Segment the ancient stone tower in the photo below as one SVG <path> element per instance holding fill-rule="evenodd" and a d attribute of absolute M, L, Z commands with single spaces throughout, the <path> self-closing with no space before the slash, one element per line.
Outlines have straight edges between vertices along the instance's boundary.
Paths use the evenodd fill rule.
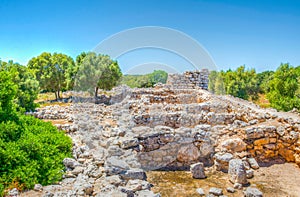
<path fill-rule="evenodd" d="M 192 89 L 196 87 L 199 87 L 203 89 L 208 90 L 208 84 L 209 80 L 208 79 L 209 73 L 208 69 L 203 69 L 200 71 L 187 71 L 182 74 L 169 74 L 168 76 L 167 83 L 165 83 L 175 89 Z"/>

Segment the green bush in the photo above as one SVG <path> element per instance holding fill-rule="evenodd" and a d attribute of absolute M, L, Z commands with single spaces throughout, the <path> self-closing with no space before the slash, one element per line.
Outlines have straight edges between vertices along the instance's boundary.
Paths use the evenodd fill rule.
<path fill-rule="evenodd" d="M 39 184 L 46 185 L 59 181 L 62 177 L 64 167 L 62 161 L 66 157 L 70 157 L 71 153 L 72 143 L 70 138 L 49 123 L 44 122 L 31 116 L 27 116 L 20 113 L 17 108 L 22 107 L 13 101 L 17 96 L 18 94 L 24 90 L 18 89 L 18 85 L 12 79 L 14 72 L 7 70 L 0 70 L 0 196 L 3 196 L 6 189 L 16 187 L 21 190 L 27 188 L 33 188 L 34 184 L 41 183 Z"/>
<path fill-rule="evenodd" d="M 281 64 L 281 66 L 277 69 L 269 83 L 269 91 L 267 95 L 267 97 L 271 103 L 271 107 L 273 107 L 279 110 L 288 111 L 293 109 L 294 108 L 300 109 L 300 97 L 297 95 L 300 87 L 299 84 L 300 79 L 300 75 L 298 72 L 297 68 L 295 68 L 289 64 Z"/>
<path fill-rule="evenodd" d="M 10 187 L 17 182 L 21 189 L 28 188 L 33 188 L 34 184 L 40 183 L 40 184 L 45 185 L 57 182 L 61 179 L 64 167 L 62 161 L 66 157 L 70 157 L 72 144 L 71 139 L 65 135 L 63 131 L 58 131 L 51 123 L 47 123 L 30 116 L 20 115 L 18 122 L 6 121 L 0 122 L 0 179 L 1 189 Z"/>
<path fill-rule="evenodd" d="M 0 183 L 0 196 L 4 196 L 4 185 Z"/>
<path fill-rule="evenodd" d="M 16 109 L 19 111 L 29 111 L 34 110 L 37 105 L 33 102 L 37 97 L 39 90 L 39 85 L 38 81 L 34 79 L 34 75 L 26 67 L 12 61 L 7 62 L 9 63 L 4 62 L 0 62 L 0 71 L 11 78 L 11 83 L 14 83 L 17 92 L 14 99 L 14 103 L 16 104 Z M 1 79 L 5 79 L 2 76 Z M 4 84 L 8 84 L 6 83 L 1 83 Z"/>

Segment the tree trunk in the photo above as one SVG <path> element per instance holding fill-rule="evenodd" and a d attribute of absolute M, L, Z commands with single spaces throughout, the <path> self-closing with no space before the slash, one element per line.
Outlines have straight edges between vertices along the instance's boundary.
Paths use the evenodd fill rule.
<path fill-rule="evenodd" d="M 95 98 L 96 100 L 98 93 L 98 89 L 100 88 L 96 87 L 95 90 Z"/>
<path fill-rule="evenodd" d="M 60 96 L 60 91 L 59 89 L 57 95 L 58 93 L 58 99 L 62 98 Z"/>
<path fill-rule="evenodd" d="M 58 96 L 56 91 L 54 92 L 55 94 L 56 102 L 58 100 Z"/>

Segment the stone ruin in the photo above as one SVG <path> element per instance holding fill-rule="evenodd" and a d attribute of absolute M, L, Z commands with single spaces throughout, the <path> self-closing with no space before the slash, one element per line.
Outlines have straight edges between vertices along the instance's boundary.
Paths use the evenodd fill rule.
<path fill-rule="evenodd" d="M 201 89 L 208 90 L 209 76 L 209 69 L 203 69 L 200 71 L 187 71 L 182 74 L 168 74 L 168 76 L 166 84 L 160 84 L 162 83 L 154 84 L 156 88 L 179 89 L 180 90 L 200 88 Z M 66 99 L 67 102 L 70 102 L 72 100 L 73 103 L 93 103 L 100 104 L 102 103 L 108 105 L 112 104 L 119 103 L 127 96 L 131 94 L 130 88 L 124 85 L 112 89 L 113 94 L 107 95 L 99 95 L 98 98 L 90 97 L 83 97 L 79 95 L 75 92 L 69 92 L 73 95 L 71 99 Z"/>
<path fill-rule="evenodd" d="M 166 85 L 169 86 L 174 89 L 192 89 L 196 87 L 200 87 L 201 89 L 208 90 L 209 76 L 209 70 L 207 69 L 203 69 L 200 71 L 187 71 L 182 74 L 169 74 L 168 77 Z"/>
<path fill-rule="evenodd" d="M 188 169 L 191 164 L 201 162 L 206 166 L 214 165 L 217 170 L 232 173 L 230 180 L 234 183 L 246 184 L 248 175 L 253 174 L 253 170 L 259 167 L 255 160 L 262 161 L 269 161 L 279 157 L 288 161 L 300 164 L 299 150 L 300 146 L 299 140 L 300 120 L 299 116 L 288 116 L 272 110 L 261 109 L 255 105 L 242 100 L 227 96 L 215 96 L 201 89 L 133 89 L 130 94 L 120 103 L 109 105 L 87 103 L 83 104 L 75 104 L 69 107 L 49 107 L 39 110 L 35 115 L 40 118 L 65 119 L 71 122 L 67 126 L 61 125 L 57 126 L 68 131 L 74 142 L 73 157 L 65 161 L 67 172 L 59 190 L 48 186 L 44 190 L 54 193 L 67 194 L 71 196 L 93 195 L 98 196 L 110 196 L 114 194 L 131 194 L 135 196 L 140 196 L 146 192 L 147 196 L 156 196 L 151 193 L 149 183 L 147 183 L 144 171 L 161 169 L 168 170 Z M 240 167 L 239 173 L 245 173 L 244 176 L 235 175 L 236 171 L 230 168 Z"/>
<path fill-rule="evenodd" d="M 85 103 L 75 103 L 70 106 L 51 106 L 40 109 L 33 115 L 42 119 L 66 119 L 70 123 L 55 125 L 59 128 L 64 129 L 73 140 L 73 158 L 65 158 L 66 173 L 61 184 L 57 186 L 44 186 L 44 193 L 51 193 L 59 196 L 160 196 L 151 192 L 151 184 L 147 181 L 146 170 L 186 170 L 191 167 L 193 177 L 197 177 L 197 173 L 192 171 L 210 167 L 229 174 L 229 180 L 236 188 L 241 189 L 248 184 L 248 179 L 252 177 L 259 166 L 258 162 L 268 162 L 279 159 L 289 162 L 294 162 L 300 165 L 300 116 L 297 114 L 278 112 L 272 109 L 263 109 L 252 103 L 230 96 L 216 96 L 203 89 L 207 86 L 207 80 L 203 80 L 201 72 L 187 72 L 182 75 L 175 75 L 169 78 L 168 83 L 174 82 L 172 86 L 168 85 L 154 88 L 142 89 L 130 89 L 123 87 L 118 92 L 123 95 L 112 105 Z M 194 81 L 190 86 L 183 86 L 189 81 Z M 248 188 L 244 191 L 252 190 Z"/>

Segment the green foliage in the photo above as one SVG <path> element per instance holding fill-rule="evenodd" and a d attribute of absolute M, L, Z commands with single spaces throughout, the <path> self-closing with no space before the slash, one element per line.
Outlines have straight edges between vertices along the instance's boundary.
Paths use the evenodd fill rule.
<path fill-rule="evenodd" d="M 152 85 L 150 81 L 149 75 L 124 75 L 122 78 L 120 83 L 123 84 L 124 84 L 132 88 L 136 88 L 151 87 Z"/>
<path fill-rule="evenodd" d="M 258 98 L 259 88 L 257 75 L 254 69 L 249 70 L 245 70 L 245 66 L 240 66 L 237 70 L 233 71 L 229 69 L 229 70 L 225 72 L 223 71 L 220 72 L 214 71 L 211 72 L 209 78 L 209 90 L 214 93 L 219 94 L 229 94 L 246 100 L 250 99 L 251 100 L 257 100 Z"/>
<path fill-rule="evenodd" d="M 222 75 L 222 73 L 218 73 L 218 74 L 216 78 L 215 86 L 214 90 L 215 88 L 215 93 L 219 95 L 222 95 L 226 94 L 225 89 L 224 79 Z"/>
<path fill-rule="evenodd" d="M 165 84 L 167 80 L 168 74 L 167 72 L 160 70 L 154 70 L 152 73 L 144 75 L 126 75 L 122 77 L 121 84 L 125 84 L 132 88 L 136 88 L 134 87 L 141 88 L 145 88 L 152 87 L 156 84 L 158 83 L 162 83 Z"/>
<path fill-rule="evenodd" d="M 271 106 L 277 109 L 287 111 L 296 108 L 300 109 L 300 97 L 297 96 L 297 92 L 299 91 L 299 76 L 300 76 L 297 69 L 292 66 L 288 64 L 281 64 L 281 65 L 276 71 L 273 78 L 270 82 L 269 84 L 270 86 L 270 90 L 267 96 L 271 104 Z"/>
<path fill-rule="evenodd" d="M 224 73 L 224 81 L 225 85 L 226 93 L 246 100 L 250 99 L 252 100 L 256 100 L 258 99 L 258 95 L 259 89 L 257 81 L 257 77 L 256 73 L 254 69 L 249 70 L 245 70 L 245 66 L 241 66 L 235 71 L 233 71 L 229 70 Z"/>
<path fill-rule="evenodd" d="M 27 111 L 34 110 L 36 106 L 34 102 L 35 98 L 36 99 L 39 92 L 39 84 L 37 80 L 35 80 L 33 73 L 30 72 L 26 67 L 16 63 L 13 63 L 13 61 L 9 61 L 10 62 L 6 63 L 3 62 L 1 67 L 0 70 L 6 71 L 10 73 L 13 82 L 18 86 L 15 101 L 18 107 L 18 111 L 23 111 L 23 110 Z"/>
<path fill-rule="evenodd" d="M 226 94 L 225 90 L 224 77 L 223 78 L 224 73 L 223 72 L 211 71 L 209 77 L 209 85 L 208 87 L 210 92 L 220 95 Z"/>
<path fill-rule="evenodd" d="M 263 94 L 265 94 L 269 92 L 270 90 L 269 83 L 273 78 L 274 72 L 272 71 L 265 71 L 261 73 L 258 73 L 257 75 L 259 88 L 259 92 Z"/>
<path fill-rule="evenodd" d="M 122 75 L 121 71 L 116 61 L 111 60 L 109 56 L 100 54 L 96 55 L 98 54 L 91 52 L 87 53 L 83 60 L 82 57 L 78 57 L 78 63 L 82 62 L 78 70 L 75 81 L 75 90 L 88 91 L 91 93 L 94 92 L 95 97 L 97 97 L 98 89 L 111 90 L 117 83 Z"/>
<path fill-rule="evenodd" d="M 8 120 L 13 118 L 14 106 L 13 99 L 15 98 L 17 91 L 17 85 L 12 81 L 12 77 L 10 73 L 6 71 L 0 71 L 0 121 L 3 120 Z"/>
<path fill-rule="evenodd" d="M 57 128 L 48 123 L 42 121 L 31 116 L 26 116 L 17 111 L 16 108 L 21 108 L 14 100 L 22 89 L 21 90 L 22 84 L 18 86 L 13 80 L 23 82 L 23 76 L 22 72 L 16 72 L 13 68 L 18 68 L 22 70 L 22 68 L 12 66 L 0 71 L 0 195 L 3 195 L 5 189 L 17 186 L 19 189 L 32 188 L 37 183 L 45 185 L 59 181 L 62 177 L 62 171 L 64 168 L 62 161 L 65 157 L 70 157 L 72 144 L 71 139 L 65 135 L 62 131 L 58 131 Z"/>
<path fill-rule="evenodd" d="M 210 73 L 209 80 L 209 90 L 214 93 L 218 94 L 222 94 L 223 87 L 225 87 L 226 93 L 238 97 L 249 100 L 257 100 L 258 96 L 258 93 L 265 95 L 266 94 L 271 106 L 272 107 L 281 110 L 288 111 L 294 108 L 300 109 L 300 66 L 294 67 L 288 64 L 281 64 L 279 68 L 275 72 L 271 71 L 265 71 L 261 73 L 256 74 L 255 70 L 245 70 L 244 66 L 239 67 L 236 71 L 229 70 L 225 72 L 223 71 L 219 72 L 213 71 Z"/>
<path fill-rule="evenodd" d="M 42 90 L 51 91 L 48 84 L 47 83 L 47 73 L 50 72 L 51 64 L 51 53 L 50 53 L 45 52 L 40 55 L 36 57 L 33 57 L 28 63 L 27 67 L 34 73 L 36 78 L 39 82 L 40 87 Z"/>
<path fill-rule="evenodd" d="M 168 73 L 164 71 L 160 70 L 154 70 L 153 72 L 149 74 L 149 76 L 152 86 L 158 83 L 162 83 L 165 84 L 167 80 L 168 76 Z"/>
<path fill-rule="evenodd" d="M 300 82 L 300 66 L 299 66 L 295 68 L 298 78 L 298 88 L 295 93 L 295 94 L 299 99 L 300 97 L 300 84 L 299 86 Z"/>
<path fill-rule="evenodd" d="M 76 59 L 76 66 L 78 66 L 79 67 L 82 63 L 84 59 L 87 55 L 87 53 L 83 52 L 77 56 Z"/>
<path fill-rule="evenodd" d="M 5 189 L 3 184 L 0 183 L 0 196 L 4 196 L 4 189 Z"/>
<path fill-rule="evenodd" d="M 40 55 L 31 59 L 28 64 L 28 68 L 34 73 L 37 80 L 39 81 L 40 87 L 43 90 L 53 92 L 55 93 L 56 99 L 60 99 L 60 91 L 72 89 L 74 84 L 74 76 L 76 73 L 75 63 L 71 57 L 64 54 L 58 53 L 52 53 L 54 54 L 44 52 Z"/>
<path fill-rule="evenodd" d="M 216 79 L 218 75 L 218 72 L 216 71 L 211 71 L 209 75 L 209 79 L 208 90 L 213 93 L 217 92 L 215 91 L 215 87 Z"/>
<path fill-rule="evenodd" d="M 70 138 L 66 136 L 63 132 L 59 131 L 50 123 L 46 123 L 33 117 L 22 115 L 20 115 L 18 122 L 4 121 L 0 123 L 0 136 L 1 134 L 0 143 L 0 181 L 5 187 L 9 187 L 12 182 L 17 181 L 26 188 L 31 188 L 38 183 L 45 185 L 57 182 L 62 178 L 62 171 L 64 168 L 62 161 L 65 157 L 70 157 L 70 155 L 72 144 Z"/>
<path fill-rule="evenodd" d="M 115 85 L 116 87 L 117 83 L 121 77 L 122 75 L 122 74 L 117 62 L 113 62 L 111 63 L 103 64 L 103 69 L 102 74 L 98 83 L 98 88 L 105 90 L 111 90 Z"/>

